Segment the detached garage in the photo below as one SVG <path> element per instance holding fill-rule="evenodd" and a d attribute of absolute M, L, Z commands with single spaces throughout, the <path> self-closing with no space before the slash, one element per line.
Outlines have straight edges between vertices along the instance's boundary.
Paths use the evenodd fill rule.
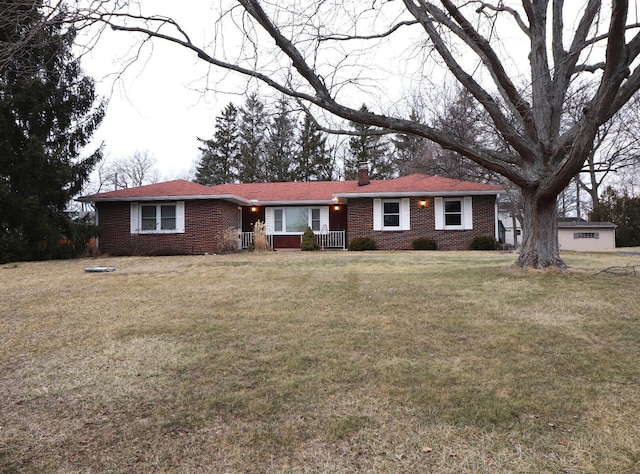
<path fill-rule="evenodd" d="M 573 250 L 582 251 L 611 249 L 615 248 L 615 233 L 616 225 L 609 222 L 558 222 L 558 237 L 561 250 Z"/>

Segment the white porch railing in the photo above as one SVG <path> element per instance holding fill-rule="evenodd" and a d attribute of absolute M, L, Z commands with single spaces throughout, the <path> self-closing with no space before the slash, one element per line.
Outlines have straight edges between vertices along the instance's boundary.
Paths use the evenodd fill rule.
<path fill-rule="evenodd" d="M 315 238 L 317 243 L 321 249 L 346 249 L 345 235 L 345 231 L 327 231 L 329 232 L 315 233 Z M 239 243 L 241 249 L 247 249 L 252 247 L 253 241 L 253 232 L 240 232 Z M 274 234 L 266 234 L 269 248 L 273 249 L 273 242 Z"/>
<path fill-rule="evenodd" d="M 345 231 L 330 231 L 328 232 L 316 233 L 315 238 L 317 243 L 321 249 L 345 249 Z"/>
<path fill-rule="evenodd" d="M 254 239 L 254 235 L 253 232 L 239 232 L 240 240 L 239 244 L 241 249 L 247 249 L 252 247 Z M 269 234 L 266 235 L 268 247 L 273 250 L 273 235 Z"/>

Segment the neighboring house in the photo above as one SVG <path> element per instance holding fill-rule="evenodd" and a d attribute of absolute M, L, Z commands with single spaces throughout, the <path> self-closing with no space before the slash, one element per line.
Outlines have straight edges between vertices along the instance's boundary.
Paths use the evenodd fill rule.
<path fill-rule="evenodd" d="M 498 214 L 499 224 L 503 230 L 499 240 L 503 247 L 508 248 L 513 248 L 517 245 L 520 245 L 522 241 L 522 230 L 520 221 L 516 216 L 511 201 L 507 198 L 503 196 L 498 203 Z"/>
<path fill-rule="evenodd" d="M 218 252 L 224 232 L 231 228 L 238 230 L 239 246 L 245 248 L 251 245 L 253 224 L 257 221 L 264 221 L 270 246 L 276 249 L 300 248 L 301 236 L 307 226 L 312 228 L 322 248 L 346 248 L 354 237 L 369 237 L 375 241 L 378 249 L 389 250 L 411 249 L 413 241 L 420 236 L 436 240 L 439 249 L 468 249 L 473 237 L 490 235 L 498 238 L 497 198 L 502 188 L 490 185 L 416 174 L 388 180 L 369 180 L 367 167 L 359 168 L 357 180 L 341 181 L 227 184 L 208 186 L 179 180 L 91 195 L 78 200 L 95 204 L 97 223 L 101 231 L 98 246 L 103 253 L 115 255 L 130 254 L 176 253 L 197 254 Z"/>
<path fill-rule="evenodd" d="M 577 251 L 615 249 L 615 233 L 616 225 L 608 222 L 587 222 L 580 220 L 570 220 L 564 221 L 560 220 L 558 223 L 558 237 L 560 250 L 579 250 Z"/>

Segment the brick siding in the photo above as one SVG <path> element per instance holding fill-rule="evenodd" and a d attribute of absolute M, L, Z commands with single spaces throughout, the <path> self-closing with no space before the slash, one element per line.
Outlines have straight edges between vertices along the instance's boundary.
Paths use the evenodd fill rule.
<path fill-rule="evenodd" d="M 437 244 L 437 248 L 441 250 L 468 250 L 472 241 L 475 236 L 495 236 L 495 196 L 473 196 L 473 230 L 435 230 L 435 224 L 434 201 L 433 197 L 425 198 L 410 197 L 410 231 L 373 231 L 373 198 L 348 199 L 348 244 L 353 238 L 362 237 L 368 237 L 374 240 L 378 249 L 385 250 L 404 250 L 413 249 L 412 244 L 415 239 L 422 237 L 433 239 Z M 426 200 L 426 207 L 419 207 L 420 200 Z"/>
<path fill-rule="evenodd" d="M 195 254 L 214 253 L 218 251 L 221 243 L 221 238 L 225 230 L 230 227 L 237 228 L 238 220 L 238 206 L 224 201 L 214 200 L 185 201 L 185 233 L 157 234 L 130 234 L 130 202 L 105 202 L 97 203 L 98 222 L 100 230 L 100 236 L 98 240 L 98 248 L 102 253 L 112 255 L 188 254 Z"/>
<path fill-rule="evenodd" d="M 189 254 L 215 253 L 219 250 L 222 236 L 228 227 L 237 228 L 238 222 L 238 205 L 219 200 L 194 200 L 185 202 L 185 232 L 173 234 L 130 234 L 130 202 L 97 202 L 97 208 L 100 232 L 98 247 L 102 253 L 112 255 Z M 380 250 L 405 250 L 412 249 L 412 242 L 418 237 L 427 237 L 436 241 L 439 250 L 467 250 L 474 236 L 495 235 L 495 196 L 473 196 L 473 230 L 435 230 L 434 201 L 432 197 L 426 199 L 427 207 L 420 207 L 419 202 L 425 198 L 410 198 L 410 231 L 373 231 L 373 198 L 350 198 L 346 206 L 347 216 L 347 244 L 355 237 L 368 237 L 373 239 Z"/>

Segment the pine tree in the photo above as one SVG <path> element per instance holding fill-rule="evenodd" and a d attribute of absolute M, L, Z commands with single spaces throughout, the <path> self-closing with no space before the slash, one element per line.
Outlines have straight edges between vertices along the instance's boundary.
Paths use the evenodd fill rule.
<path fill-rule="evenodd" d="M 347 180 L 357 178 L 357 172 L 359 164 L 364 162 L 368 163 L 369 171 L 369 175 L 371 179 L 388 179 L 397 176 L 397 167 L 389 152 L 388 144 L 384 137 L 378 133 L 379 130 L 372 126 L 351 122 L 350 125 L 357 134 L 349 140 L 349 152 L 344 164 L 344 175 Z M 359 111 L 365 112 L 369 112 L 368 108 L 363 104 Z"/>
<path fill-rule="evenodd" d="M 391 140 L 398 168 L 401 175 L 406 175 L 415 173 L 434 174 L 429 168 L 431 163 L 436 159 L 438 147 L 432 142 L 422 137 L 416 135 L 404 134 L 396 134 Z M 418 122 L 422 121 L 416 110 L 412 110 L 409 119 Z"/>
<path fill-rule="evenodd" d="M 238 178 L 240 159 L 239 127 L 238 120 L 239 110 L 230 102 L 215 120 L 216 127 L 213 139 L 207 140 L 198 139 L 204 146 L 200 147 L 201 157 L 196 169 L 195 181 L 201 184 L 212 185 L 236 182 Z"/>
<path fill-rule="evenodd" d="M 333 179 L 334 169 L 334 164 L 329 150 L 326 143 L 327 138 L 317 127 L 315 123 L 309 114 L 306 113 L 298 137 L 298 146 L 299 152 L 297 157 L 294 161 L 294 168 L 293 175 L 295 180 L 300 181 L 329 181 Z"/>
<path fill-rule="evenodd" d="M 241 118 L 239 127 L 240 137 L 240 159 L 238 168 L 238 178 L 240 182 L 246 183 L 266 181 L 265 176 L 265 140 L 267 124 L 267 119 L 263 104 L 255 92 L 246 99 L 245 104 L 241 111 Z"/>
<path fill-rule="evenodd" d="M 640 197 L 631 196 L 626 192 L 619 193 L 609 185 L 600 198 L 600 202 L 595 208 L 591 216 L 592 221 L 606 221 L 611 222 L 617 225 L 616 232 L 616 247 L 634 247 L 640 245 Z"/>
<path fill-rule="evenodd" d="M 79 62 L 72 54 L 75 30 L 64 28 L 62 20 L 43 23 L 40 2 L 21 0 L 16 21 L 4 14 L 0 27 L 0 42 L 4 44 L 28 44 L 28 53 L 8 57 L 0 71 L 0 261 L 43 259 L 66 256 L 64 251 L 83 250 L 83 244 L 78 240 L 88 238 L 83 225 L 70 219 L 65 210 L 70 200 L 81 191 L 91 172 L 102 156 L 100 149 L 88 157 L 81 158 L 80 153 L 103 118 L 104 112 L 103 104 L 97 105 L 93 80 L 83 75 Z M 77 246 L 65 246 L 60 243 L 74 240 Z"/>
<path fill-rule="evenodd" d="M 277 102 L 275 116 L 271 121 L 268 128 L 268 138 L 265 146 L 266 152 L 265 180 L 272 182 L 280 182 L 289 181 L 293 178 L 291 172 L 293 157 L 295 153 L 295 121 L 291 118 L 290 114 L 288 101 L 283 97 Z"/>

